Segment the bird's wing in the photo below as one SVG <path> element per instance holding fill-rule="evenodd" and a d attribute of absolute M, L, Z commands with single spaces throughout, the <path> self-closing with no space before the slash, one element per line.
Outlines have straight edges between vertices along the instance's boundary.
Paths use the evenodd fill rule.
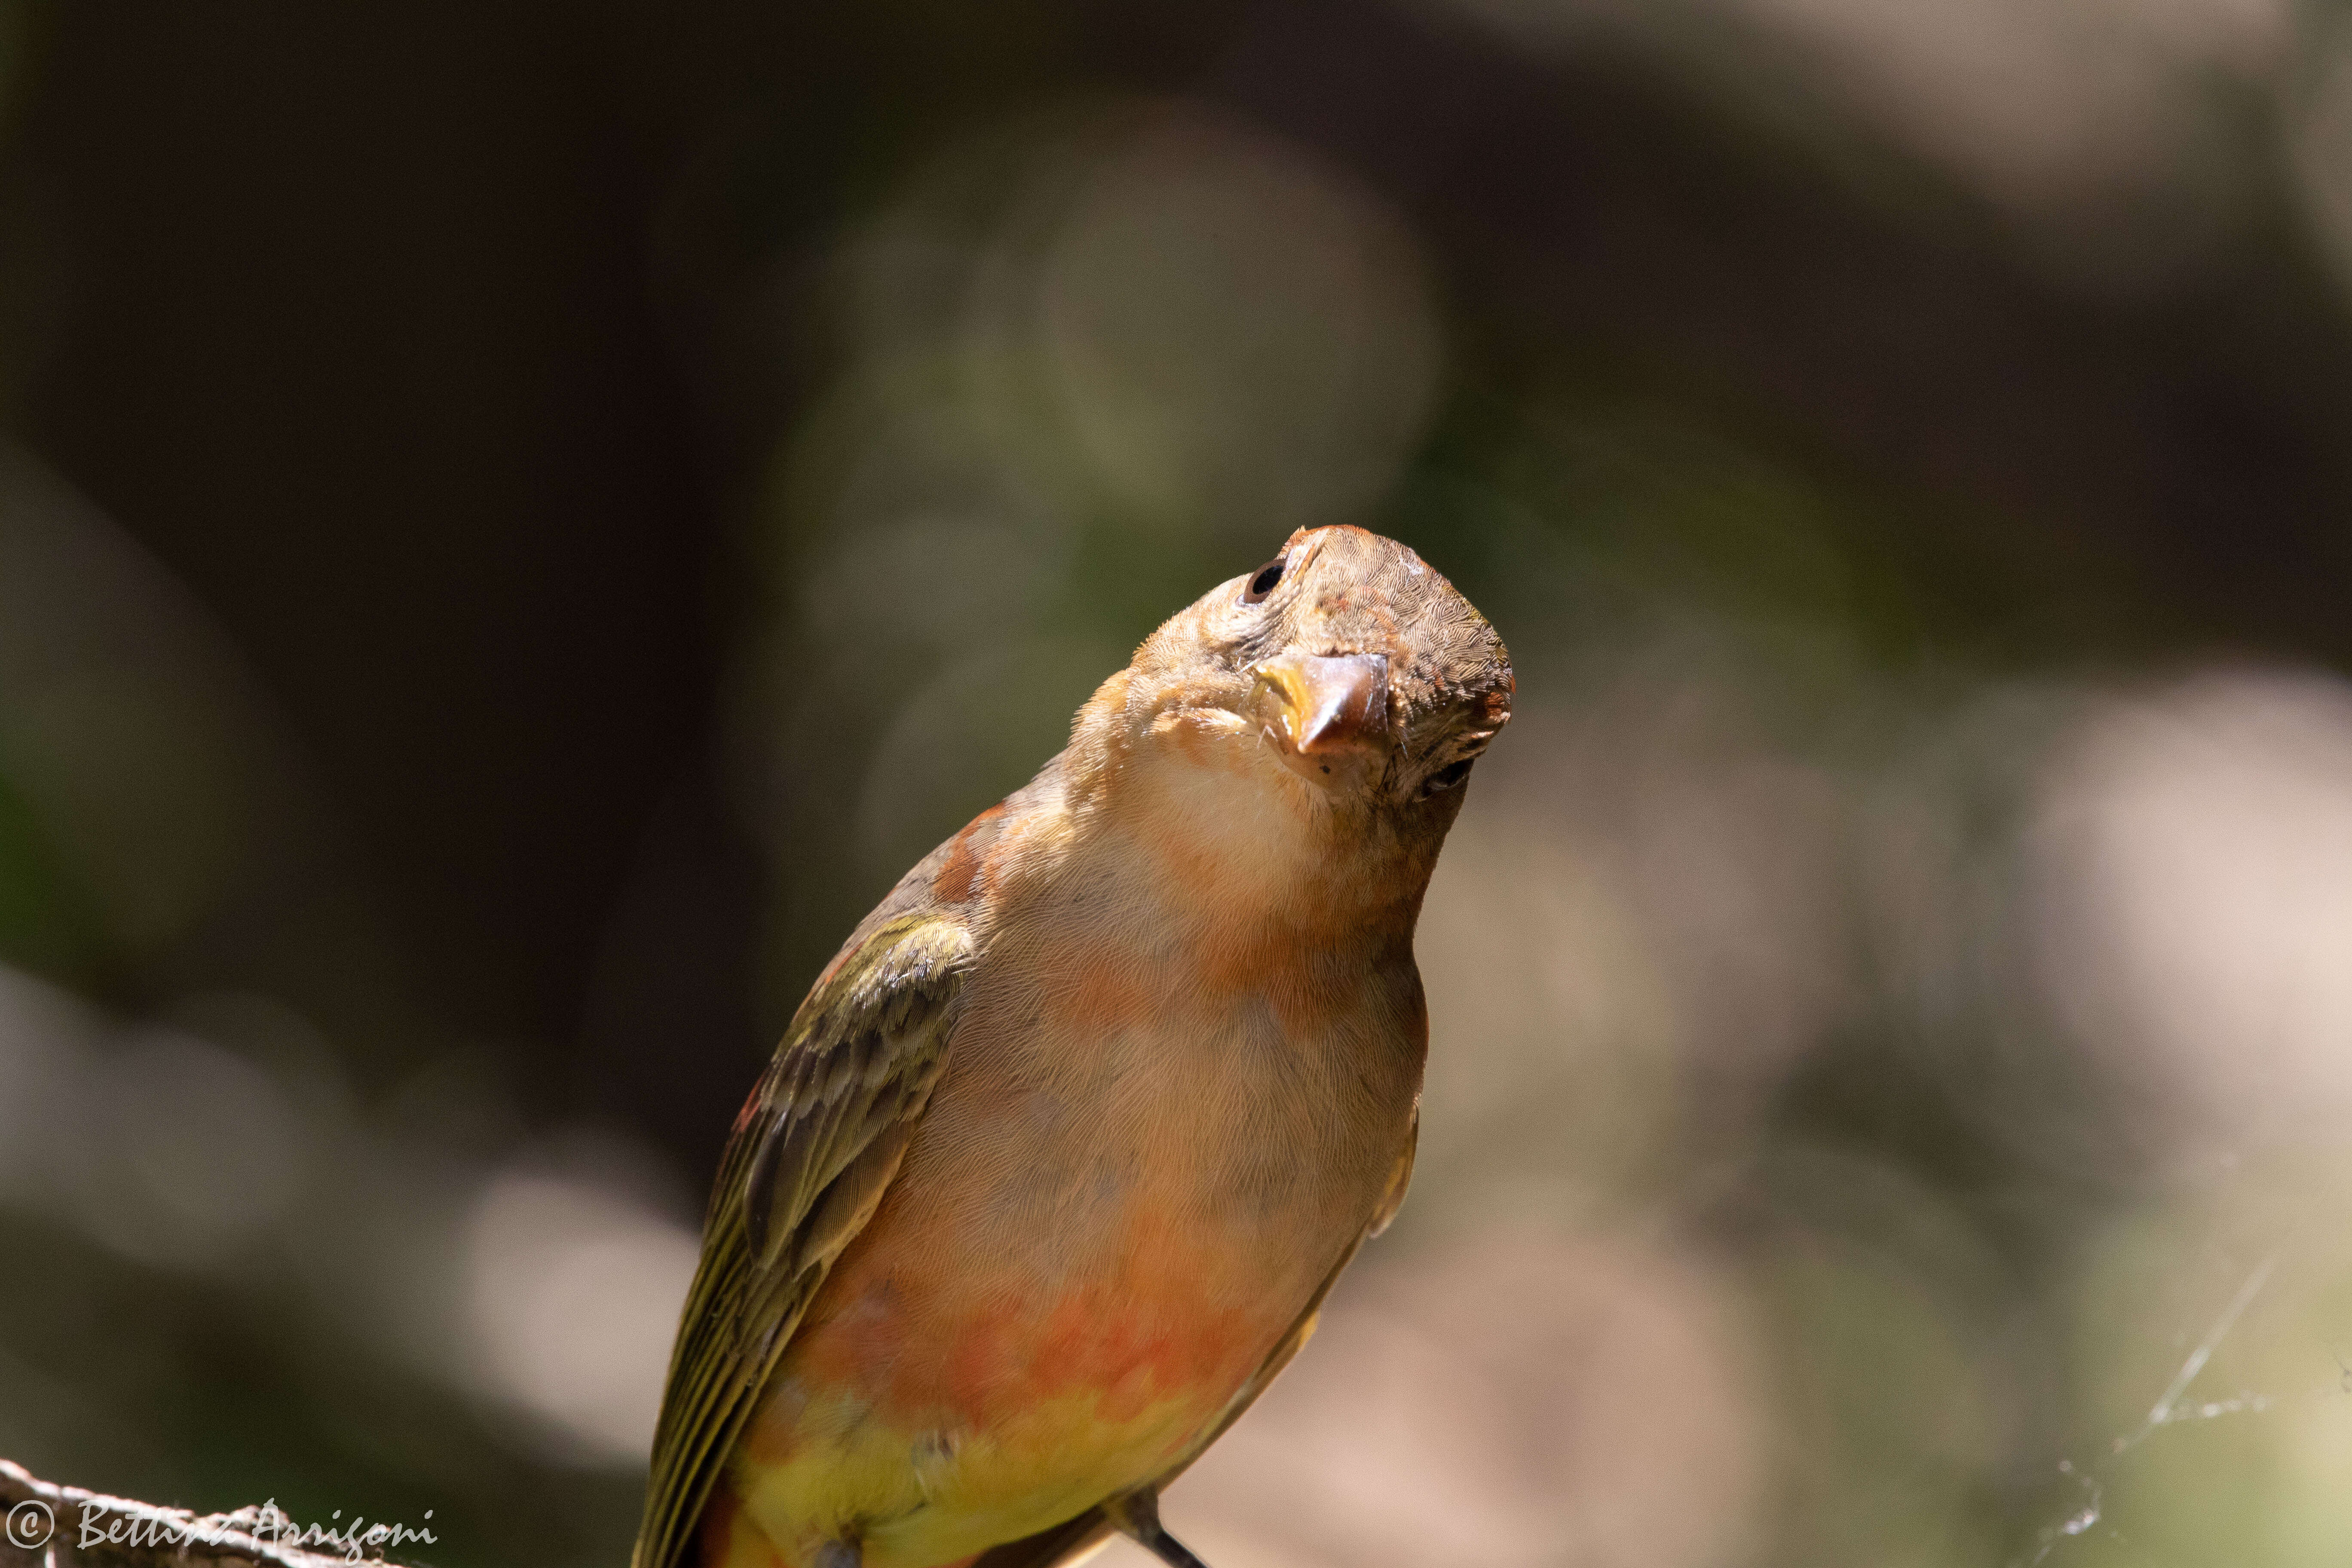
<path fill-rule="evenodd" d="M 1382 1233 L 1394 1218 L 1409 1185 L 1417 1145 L 1418 1114 L 1417 1107 L 1405 1142 L 1368 1226 L 1346 1250 L 1322 1281 L 1299 1317 L 1248 1381 L 1235 1394 L 1213 1426 L 1150 1486 L 1155 1493 L 1171 1484 L 1244 1413 L 1313 1334 L 1324 1300 L 1363 1242 Z M 1050 1568 L 1076 1562 L 1108 1542 L 1115 1528 L 1098 1506 L 1046 1531 L 991 1549 L 975 1560 L 971 1568 Z"/>
<path fill-rule="evenodd" d="M 651 1479 L 632 1568 L 679 1568 L 709 1497 L 772 1370 L 831 1264 L 875 1211 L 939 1077 L 973 942 L 969 928 L 952 915 L 933 910 L 887 918 L 853 942 L 803 1004 L 770 1067 L 736 1122 L 712 1195 L 700 1262 L 686 1304 L 655 1439 Z"/>

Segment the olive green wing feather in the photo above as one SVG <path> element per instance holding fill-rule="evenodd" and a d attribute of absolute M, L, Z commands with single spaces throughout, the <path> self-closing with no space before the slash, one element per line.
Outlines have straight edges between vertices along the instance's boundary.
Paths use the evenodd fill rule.
<path fill-rule="evenodd" d="M 1257 1370 L 1231 1400 L 1217 1422 L 1178 1462 L 1151 1483 L 1154 1494 L 1172 1482 L 1236 1422 L 1313 1335 L 1324 1300 L 1364 1241 L 1378 1237 L 1391 1224 L 1408 1188 L 1417 1147 L 1418 1112 L 1416 1108 L 1405 1143 L 1367 1227 L 1330 1269 L 1298 1318 Z M 975 1561 L 971 1568 L 1054 1568 L 1091 1553 L 1109 1538 L 1116 1528 L 1099 1505 L 1044 1531 L 992 1549 Z"/>
<path fill-rule="evenodd" d="M 916 912 L 883 920 L 853 942 L 804 1002 L 733 1131 L 713 1193 L 699 1265 L 684 1310 L 655 1440 L 651 1480 L 632 1568 L 681 1568 L 704 1507 L 779 1358 L 830 1266 L 871 1215 L 898 1167 L 940 1074 L 974 942 L 967 927 L 950 913 Z"/>

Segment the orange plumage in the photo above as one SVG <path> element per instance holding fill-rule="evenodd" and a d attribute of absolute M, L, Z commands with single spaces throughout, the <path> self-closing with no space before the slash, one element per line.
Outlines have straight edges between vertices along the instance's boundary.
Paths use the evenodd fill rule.
<path fill-rule="evenodd" d="M 1296 534 L 1268 569 L 1221 587 L 1164 626 L 1079 713 L 1071 745 L 1030 784 L 934 851 L 858 929 L 804 1006 L 730 1148 L 671 1378 L 636 1568 L 919 1568 L 978 1560 L 990 1568 L 1043 1567 L 1118 1526 L 1176 1563 L 1190 1560 L 1158 1529 L 1154 1496 L 1295 1352 L 1330 1279 L 1402 1195 L 1427 1035 L 1412 926 L 1470 763 L 1507 717 L 1510 673 L 1498 639 L 1457 593 L 1402 546 L 1349 528 Z"/>

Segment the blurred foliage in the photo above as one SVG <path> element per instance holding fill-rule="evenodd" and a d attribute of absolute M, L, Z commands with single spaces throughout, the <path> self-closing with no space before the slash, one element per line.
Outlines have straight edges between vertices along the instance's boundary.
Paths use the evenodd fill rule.
<path fill-rule="evenodd" d="M 1433 1046 L 1414 1198 L 1338 1294 L 1314 1350 L 1174 1494 L 1169 1511 L 1217 1564 L 2334 1564 L 2352 1540 L 2352 622 L 2343 616 L 2352 417 L 2352 42 L 2333 9 L 2200 0 L 1977 0 L 1917 9 L 1724 0 L 1425 0 L 1403 6 L 300 8 L 218 16 L 81 1 L 0 20 L 0 1451 L 58 1479 L 188 1505 L 431 1523 L 449 1565 L 619 1563 L 716 1141 L 801 987 L 903 868 L 1057 749 L 1072 711 L 1157 621 L 1311 523 L 1357 521 L 1412 542 L 1497 623 L 1517 661 L 1520 713 L 1480 773 L 1423 915 Z"/>

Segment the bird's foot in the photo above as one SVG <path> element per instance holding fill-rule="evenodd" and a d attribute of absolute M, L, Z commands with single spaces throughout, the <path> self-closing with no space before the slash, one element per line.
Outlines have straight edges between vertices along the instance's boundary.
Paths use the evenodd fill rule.
<path fill-rule="evenodd" d="M 1205 1564 L 1161 1525 L 1158 1514 L 1156 1491 L 1143 1491 L 1111 1500 L 1103 1505 L 1105 1514 L 1120 1531 L 1171 1568 L 1206 1568 Z"/>
<path fill-rule="evenodd" d="M 819 1549 L 812 1568 L 862 1568 L 862 1549 L 858 1542 L 853 1541 L 827 1542 Z"/>

